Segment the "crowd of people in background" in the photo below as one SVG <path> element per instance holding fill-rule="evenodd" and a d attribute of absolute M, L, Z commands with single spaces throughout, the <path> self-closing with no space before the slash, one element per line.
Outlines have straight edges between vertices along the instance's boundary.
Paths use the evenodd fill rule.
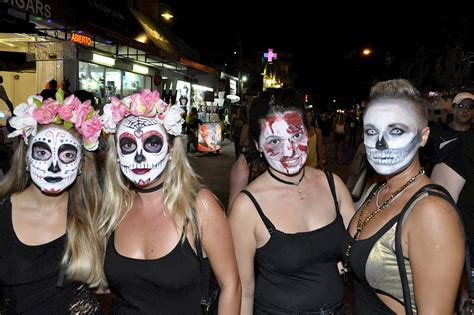
<path fill-rule="evenodd" d="M 375 83 L 364 110 L 354 109 L 333 111 L 307 107 L 301 94 L 293 89 L 268 89 L 244 106 L 231 106 L 226 113 L 219 112 L 219 131 L 233 143 L 236 158 L 229 177 L 229 198 L 225 205 L 203 184 L 188 159 L 198 150 L 198 131 L 203 122 L 195 106 L 184 112 L 180 105 L 165 104 L 157 91 L 145 90 L 120 99 L 115 97 L 99 108 L 92 94 L 84 90 L 70 91 L 70 81 L 49 81 L 44 89 L 16 107 L 9 100 L 0 78 L 0 99 L 6 103 L 12 116 L 0 134 L 0 236 L 0 314 L 20 313 L 99 314 L 105 312 L 96 294 L 112 295 L 111 314 L 156 313 L 200 314 L 212 304 L 220 314 L 347 314 L 347 278 L 352 280 L 354 314 L 432 313 L 447 314 L 466 307 L 474 265 L 474 221 L 472 211 L 474 204 L 474 139 L 471 126 L 474 103 L 474 91 L 463 89 L 452 98 L 453 114 L 446 123 L 429 123 L 424 96 L 407 80 L 396 79 Z M 350 172 L 347 183 L 330 170 L 332 165 L 348 165 Z M 218 288 L 210 298 L 210 282 Z"/>

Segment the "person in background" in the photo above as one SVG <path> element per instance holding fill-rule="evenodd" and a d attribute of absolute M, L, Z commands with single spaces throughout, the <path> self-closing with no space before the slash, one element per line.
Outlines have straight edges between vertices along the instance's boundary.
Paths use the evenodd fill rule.
<path fill-rule="evenodd" d="M 10 170 L 0 184 L 0 297 L 0 314 L 101 314 L 101 308 L 93 289 L 105 283 L 101 265 L 103 252 L 95 223 L 100 208 L 101 192 L 99 177 L 91 151 L 97 147 L 97 139 L 101 129 L 99 117 L 88 104 L 82 103 L 73 95 L 62 102 L 62 92 L 58 91 L 58 101 L 44 100 L 39 96 L 31 96 L 26 103 L 22 103 L 15 108 L 15 116 L 9 121 L 14 131 L 9 137 L 21 136 L 22 140 L 15 153 Z M 77 117 L 79 124 L 71 117 Z"/>
<path fill-rule="evenodd" d="M 472 116 L 474 112 L 474 94 L 465 91 L 459 92 L 461 93 L 456 94 L 452 101 L 453 107 L 453 120 L 449 124 L 439 123 L 430 128 L 430 135 L 426 145 L 421 152 L 423 156 L 427 161 L 428 165 L 428 174 L 431 174 L 434 166 L 439 163 L 443 148 L 453 142 L 459 142 L 472 143 L 474 136 L 474 131 L 471 127 Z"/>
<path fill-rule="evenodd" d="M 316 168 L 324 169 L 324 164 L 320 161 L 324 161 L 325 149 L 321 129 L 314 126 L 314 115 L 312 109 L 306 109 L 306 116 L 308 136 L 308 157 L 305 165 L 310 166 Z"/>
<path fill-rule="evenodd" d="M 214 194 L 208 189 L 201 186 L 188 160 L 180 137 L 183 121 L 179 105 L 170 106 L 161 100 L 158 92 L 144 89 L 140 94 L 134 94 L 121 100 L 112 97 L 112 102 L 104 106 L 104 131 L 110 134 L 106 163 L 103 204 L 100 223 L 100 234 L 106 245 L 104 269 L 113 296 L 112 313 L 119 314 L 139 313 L 144 314 L 201 314 L 200 302 L 204 294 L 201 290 L 201 271 L 209 273 L 211 267 L 221 289 L 218 304 L 219 314 L 239 314 L 241 295 L 240 283 L 230 228 L 223 210 Z M 203 262 L 203 271 L 196 253 L 200 248 L 206 258 Z"/>
<path fill-rule="evenodd" d="M 338 114 L 334 127 L 335 141 L 335 160 L 340 164 L 344 163 L 345 145 L 346 132 L 347 126 L 346 128 L 345 118 L 343 114 Z"/>
<path fill-rule="evenodd" d="M 464 254 L 465 243 L 461 221 L 448 196 L 436 188 L 427 185 L 434 183 L 426 176 L 420 163 L 418 153 L 420 147 L 426 143 L 429 133 L 426 107 L 420 93 L 407 80 L 397 79 L 377 83 L 371 89 L 369 102 L 363 117 L 364 131 L 364 143 L 368 161 L 377 173 L 384 176 L 385 180 L 373 188 L 363 199 L 362 205 L 350 223 L 346 236 L 347 240 L 342 248 L 346 268 L 352 272 L 354 289 L 354 314 L 404 314 L 409 311 L 421 314 L 453 314 L 464 263 Z M 406 276 L 401 273 L 397 258 L 397 251 L 399 260 L 403 260 Z M 402 285 L 402 279 L 406 279 L 407 289 L 405 295 Z M 433 190 L 439 193 L 439 196 L 429 195 Z M 418 192 L 423 193 L 415 199 L 411 199 Z M 396 243 L 396 235 L 400 235 L 400 243 Z M 401 243 L 401 250 L 394 249 Z"/>
<path fill-rule="evenodd" d="M 2 99 L 6 104 L 9 109 L 10 112 L 13 116 L 14 111 L 14 107 L 11 101 L 10 101 L 3 85 L 3 76 L 0 75 L 0 99 Z"/>
<path fill-rule="evenodd" d="M 328 145 L 330 138 L 333 124 L 333 120 L 329 115 L 328 111 L 324 111 L 317 121 L 317 125 L 321 130 L 323 138 L 323 143 L 326 149 Z M 325 165 L 326 161 L 325 159 L 319 162 L 321 164 Z"/>
<path fill-rule="evenodd" d="M 242 108 L 241 107 L 237 107 L 235 115 L 232 117 L 230 125 L 230 130 L 231 138 L 234 143 L 234 145 L 236 160 L 239 157 L 242 151 L 241 142 L 241 134 L 243 126 L 247 123 L 246 111 Z"/>
<path fill-rule="evenodd" d="M 62 82 L 61 87 L 64 93 L 64 97 L 66 98 L 72 94 L 72 92 L 70 90 L 70 86 L 71 84 L 69 80 L 68 79 L 64 79 Z"/>
<path fill-rule="evenodd" d="M 198 134 L 197 134 L 199 127 L 199 126 L 203 122 L 199 119 L 197 109 L 196 107 L 192 107 L 188 115 L 187 115 L 185 123 L 186 123 L 187 132 L 187 152 L 191 152 L 190 147 L 192 144 L 193 149 L 192 153 L 197 151 L 198 141 Z"/>
<path fill-rule="evenodd" d="M 50 98 L 55 99 L 56 99 L 57 86 L 57 82 L 54 78 L 47 83 L 47 87 L 41 91 L 40 95 L 42 96 L 43 100 L 46 100 Z"/>
<path fill-rule="evenodd" d="M 254 180 L 233 201 L 229 216 L 242 286 L 243 293 L 241 314 L 308 314 L 312 313 L 345 314 L 344 305 L 345 292 L 344 283 L 339 273 L 337 262 L 341 259 L 340 250 L 345 232 L 345 227 L 354 213 L 354 209 L 351 197 L 340 178 L 328 172 L 304 166 L 307 157 L 308 145 L 308 135 L 306 130 L 304 101 L 300 94 L 290 88 L 264 91 L 253 102 L 250 108 L 250 134 L 260 153 L 269 164 L 267 171 Z"/>

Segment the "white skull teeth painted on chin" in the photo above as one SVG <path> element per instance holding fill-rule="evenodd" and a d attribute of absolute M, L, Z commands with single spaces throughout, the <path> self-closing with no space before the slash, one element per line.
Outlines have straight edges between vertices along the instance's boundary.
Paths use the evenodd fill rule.
<path fill-rule="evenodd" d="M 401 151 L 397 150 L 387 150 L 381 151 L 374 149 L 373 149 L 367 152 L 367 158 L 372 161 L 376 164 L 385 165 L 397 164 L 403 161 L 410 151 L 404 151 L 406 150 Z"/>

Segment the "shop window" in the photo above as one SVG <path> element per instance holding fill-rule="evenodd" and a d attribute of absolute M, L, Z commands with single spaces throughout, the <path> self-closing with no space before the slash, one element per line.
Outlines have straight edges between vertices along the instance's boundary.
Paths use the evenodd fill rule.
<path fill-rule="evenodd" d="M 110 102 L 112 96 L 117 96 L 115 97 L 122 98 L 121 77 L 122 71 L 116 69 L 106 68 L 105 85 L 105 95 L 106 103 Z"/>
<path fill-rule="evenodd" d="M 79 61 L 79 89 L 87 91 L 92 93 L 96 100 L 96 104 L 99 105 L 103 104 L 103 100 L 105 95 L 105 67 L 90 63 Z"/>
<path fill-rule="evenodd" d="M 129 72 L 122 72 L 124 73 L 123 80 L 123 96 L 127 96 L 134 93 L 139 92 L 143 89 L 146 88 L 145 81 L 145 76 Z"/>

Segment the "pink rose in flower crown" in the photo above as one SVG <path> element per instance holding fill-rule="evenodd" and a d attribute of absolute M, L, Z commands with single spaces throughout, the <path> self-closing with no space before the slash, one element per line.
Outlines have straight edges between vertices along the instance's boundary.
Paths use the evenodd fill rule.
<path fill-rule="evenodd" d="M 132 115 L 136 116 L 140 116 L 153 117 L 156 113 L 155 103 L 159 100 L 159 93 L 156 91 L 151 92 L 150 90 L 145 89 L 140 93 L 136 93 L 130 96 L 131 102 L 130 111 Z"/>
<path fill-rule="evenodd" d="M 94 115 L 93 117 L 83 122 L 80 129 L 78 131 L 83 137 L 84 146 L 89 150 L 95 150 L 98 145 L 98 140 L 102 126 L 101 122 L 98 116 Z"/>
<path fill-rule="evenodd" d="M 169 107 L 169 105 L 162 100 L 160 99 L 155 106 L 156 106 L 157 110 L 157 117 L 159 120 L 163 120 L 164 118 L 164 116 Z"/>
<path fill-rule="evenodd" d="M 82 124 L 89 114 L 93 109 L 91 105 L 90 104 L 90 100 L 88 100 L 83 103 L 79 105 L 77 109 L 75 110 L 72 118 L 71 121 L 75 125 L 76 129 L 81 127 Z"/>
<path fill-rule="evenodd" d="M 72 95 L 65 99 L 63 105 L 59 107 L 58 112 L 59 115 L 62 120 L 69 121 L 71 120 L 73 116 L 73 112 L 80 106 L 81 102 L 76 96 Z"/>
<path fill-rule="evenodd" d="M 110 107 L 110 108 L 114 122 L 116 123 L 120 121 L 130 113 L 130 112 L 126 104 L 122 102 L 116 97 L 112 97 L 112 103 Z"/>
<path fill-rule="evenodd" d="M 55 118 L 58 111 L 59 104 L 57 101 L 50 98 L 43 102 L 43 106 L 42 107 L 38 107 L 33 110 L 33 117 L 41 124 L 48 124 L 53 122 Z"/>

